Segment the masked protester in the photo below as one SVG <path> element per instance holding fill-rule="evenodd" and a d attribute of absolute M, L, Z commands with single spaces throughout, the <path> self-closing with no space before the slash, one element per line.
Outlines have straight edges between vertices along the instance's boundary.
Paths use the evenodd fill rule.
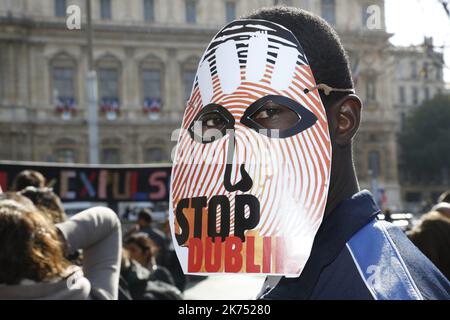
<path fill-rule="evenodd" d="M 325 21 L 302 10 L 277 7 L 262 10 L 227 25 L 212 39 L 199 63 L 190 98 L 187 103 L 174 160 L 171 187 L 171 225 L 175 248 L 183 270 L 191 274 L 240 273 L 264 274 L 269 275 L 259 296 L 266 299 L 450 299 L 450 284 L 429 260 L 422 255 L 398 228 L 375 218 L 380 211 L 370 193 L 359 190 L 352 158 L 352 140 L 360 124 L 361 102 L 354 91 L 347 57 L 337 35 Z"/>

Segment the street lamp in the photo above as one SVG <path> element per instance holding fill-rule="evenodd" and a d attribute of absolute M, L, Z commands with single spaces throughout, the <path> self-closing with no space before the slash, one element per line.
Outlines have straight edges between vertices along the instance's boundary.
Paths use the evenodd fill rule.
<path fill-rule="evenodd" d="M 87 39 L 88 67 L 86 84 L 87 86 L 87 106 L 88 120 L 87 118 L 88 125 L 89 147 L 89 162 L 92 164 L 99 164 L 98 145 L 98 118 L 97 103 L 98 99 L 97 88 L 97 78 L 93 60 L 93 49 L 92 40 L 93 36 L 91 8 L 91 0 L 86 0 L 87 22 L 87 31 L 86 29 Z"/>

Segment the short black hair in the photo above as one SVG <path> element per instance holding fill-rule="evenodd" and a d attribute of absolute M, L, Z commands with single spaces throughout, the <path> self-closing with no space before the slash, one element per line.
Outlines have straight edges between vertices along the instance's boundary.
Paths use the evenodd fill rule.
<path fill-rule="evenodd" d="M 306 55 L 317 84 L 322 83 L 332 87 L 348 89 L 354 87 L 348 57 L 335 30 L 323 19 L 302 9 L 291 7 L 276 6 L 260 9 L 242 17 L 242 19 L 258 19 L 270 21 L 276 23 L 285 27 L 293 33 L 300 43 Z M 328 97 L 320 90 L 320 94 L 325 107 L 329 107 L 348 93 L 332 92 Z"/>
<path fill-rule="evenodd" d="M 138 246 L 142 251 L 149 251 L 150 253 L 154 253 L 155 249 L 155 245 L 151 239 L 150 239 L 146 233 L 139 232 L 131 235 L 124 241 L 125 245 L 134 244 Z"/>
<path fill-rule="evenodd" d="M 139 211 L 138 216 L 138 220 L 142 220 L 147 223 L 150 224 L 151 224 L 153 219 L 152 218 L 152 211 L 149 209 L 143 209 Z"/>

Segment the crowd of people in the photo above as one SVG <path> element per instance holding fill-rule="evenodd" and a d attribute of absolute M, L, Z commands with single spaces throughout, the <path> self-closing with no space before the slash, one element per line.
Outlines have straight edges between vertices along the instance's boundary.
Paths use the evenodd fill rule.
<path fill-rule="evenodd" d="M 46 187 L 45 179 L 39 172 L 28 170 L 22 172 L 15 178 L 12 190 L 0 194 L 0 299 L 118 299 L 129 300 L 182 299 L 186 283 L 186 278 L 182 271 L 171 243 L 169 233 L 154 227 L 151 210 L 143 209 L 139 212 L 137 222 L 122 235 L 123 227 L 117 215 L 110 209 L 103 207 L 95 207 L 81 212 L 69 218 L 65 214 L 61 201 L 51 188 Z M 450 192 L 446 192 L 440 197 L 438 202 L 429 213 L 424 214 L 414 228 L 407 233 L 411 241 L 450 279 L 450 257 L 447 252 L 450 247 Z"/>
<path fill-rule="evenodd" d="M 18 174 L 14 180 L 11 191 L 0 192 L 0 299 L 120 299 L 127 300 L 182 299 L 186 280 L 166 233 L 153 227 L 152 212 L 145 208 L 139 212 L 138 221 L 122 237 L 123 225 L 115 212 L 105 207 L 94 207 L 67 218 L 61 201 L 51 188 L 46 187 L 45 177 L 37 171 L 27 170 Z"/>
<path fill-rule="evenodd" d="M 441 195 L 438 199 L 437 204 L 432 207 L 430 211 L 422 216 L 418 224 L 411 230 L 407 232 L 408 237 L 436 266 L 443 273 L 446 278 L 450 280 L 450 256 L 449 252 L 450 244 L 450 191 L 448 191 L 441 194 Z"/>

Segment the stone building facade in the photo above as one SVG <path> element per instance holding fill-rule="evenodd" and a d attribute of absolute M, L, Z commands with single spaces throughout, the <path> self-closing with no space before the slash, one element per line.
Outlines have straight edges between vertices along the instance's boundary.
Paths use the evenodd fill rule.
<path fill-rule="evenodd" d="M 179 127 L 185 102 L 201 55 L 207 43 L 222 24 L 260 7 L 281 4 L 297 6 L 321 15 L 332 24 L 340 35 L 351 60 L 357 91 L 364 103 L 363 123 L 355 143 L 354 151 L 358 175 L 363 188 L 377 187 L 384 196 L 387 206 L 399 208 L 401 203 L 398 179 L 396 133 L 399 118 L 395 116 L 395 97 L 390 86 L 395 73 L 388 63 L 389 34 L 385 30 L 383 0 L 148 0 L 92 0 L 94 28 L 94 61 L 99 83 L 99 153 L 101 163 L 144 163 L 169 161 L 175 142 L 170 140 L 173 130 Z M 75 162 L 88 162 L 88 143 L 85 78 L 87 67 L 87 51 L 84 23 L 81 30 L 67 30 L 65 8 L 74 3 L 85 13 L 84 0 L 0 0 L 0 145 L 0 159 L 17 160 Z"/>
<path fill-rule="evenodd" d="M 447 94 L 443 77 L 443 70 L 444 62 L 442 53 L 436 51 L 432 38 L 425 38 L 421 45 L 404 47 L 391 47 L 389 50 L 391 57 L 391 62 L 394 67 L 394 80 L 392 90 L 394 108 L 398 119 L 397 133 L 400 133 L 404 126 L 407 116 L 415 109 L 425 101 L 431 99 L 438 94 Z M 444 191 L 450 187 L 449 173 L 442 175 L 442 179 L 437 178 L 433 178 L 426 181 L 422 181 L 415 176 L 408 174 L 403 168 L 401 157 L 398 158 L 399 176 L 399 181 L 401 188 L 401 197 L 403 201 L 404 208 L 408 210 L 413 210 L 418 207 L 427 202 L 432 202 L 436 201 L 440 193 Z M 400 146 L 398 152 L 401 153 Z"/>
<path fill-rule="evenodd" d="M 393 85 L 394 107 L 396 109 L 400 123 L 398 130 L 402 129 L 405 118 L 408 114 L 423 102 L 432 98 L 437 94 L 445 93 L 445 83 L 443 77 L 443 68 L 444 62 L 442 53 L 436 51 L 434 47 L 432 38 L 425 38 L 422 45 L 402 47 L 398 46 L 392 47 L 389 50 L 394 68 L 394 80 Z"/>

